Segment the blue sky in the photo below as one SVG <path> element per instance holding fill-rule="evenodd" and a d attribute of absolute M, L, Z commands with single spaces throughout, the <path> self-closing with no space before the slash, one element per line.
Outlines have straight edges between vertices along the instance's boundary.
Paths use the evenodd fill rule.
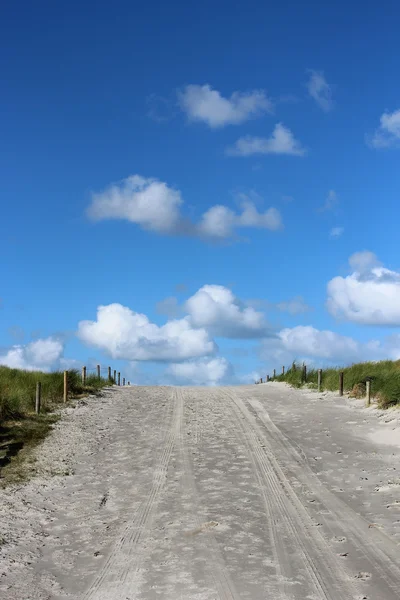
<path fill-rule="evenodd" d="M 250 381 L 296 359 L 320 366 L 383 358 L 400 358 L 400 260 L 397 249 L 400 170 L 400 85 L 398 73 L 400 7 L 390 1 L 385 9 L 369 1 L 362 9 L 340 2 L 330 5 L 255 2 L 149 3 L 116 2 L 19 2 L 2 7 L 0 26 L 2 88 L 0 132 L 2 214 L 0 238 L 3 259 L 0 319 L 0 363 L 18 367 L 51 369 L 95 364 L 112 365 L 136 383 L 237 383 Z"/>

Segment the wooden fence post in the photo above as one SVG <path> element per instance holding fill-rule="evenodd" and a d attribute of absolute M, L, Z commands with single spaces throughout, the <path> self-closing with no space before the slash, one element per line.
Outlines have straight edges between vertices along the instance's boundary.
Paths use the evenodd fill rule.
<path fill-rule="evenodd" d="M 295 371 L 296 371 L 296 364 L 293 360 L 292 366 L 292 370 Z"/>
<path fill-rule="evenodd" d="M 86 374 L 87 370 L 86 366 L 83 366 L 82 369 L 82 385 L 85 386 L 86 384 Z"/>
<path fill-rule="evenodd" d="M 275 380 L 276 374 L 276 369 L 274 369 L 273 372 L 273 377 Z"/>
<path fill-rule="evenodd" d="M 120 372 L 118 372 L 118 386 L 120 386 Z"/>
<path fill-rule="evenodd" d="M 123 386 L 125 386 L 125 378 L 123 378 Z"/>
<path fill-rule="evenodd" d="M 269 382 L 269 375 L 266 376 L 266 381 Z"/>
<path fill-rule="evenodd" d="M 370 406 L 371 400 L 371 384 L 370 380 L 367 380 L 366 383 L 366 397 L 367 403 L 366 401 L 367 406 Z"/>
<path fill-rule="evenodd" d="M 282 366 L 282 375 L 286 374 L 285 373 L 285 366 Z"/>
<path fill-rule="evenodd" d="M 127 385 L 130 386 L 130 381 L 128 381 Z"/>
<path fill-rule="evenodd" d="M 113 377 L 114 383 L 115 385 L 117 380 L 116 375 L 116 370 L 114 370 L 114 376 Z"/>
<path fill-rule="evenodd" d="M 108 379 L 110 382 L 112 378 L 111 374 L 112 376 L 111 372 L 111 368 L 109 365 L 108 370 Z"/>
<path fill-rule="evenodd" d="M 97 377 L 100 381 L 101 375 L 101 369 L 100 365 L 97 365 Z"/>
<path fill-rule="evenodd" d="M 343 396 L 344 378 L 344 374 L 345 373 L 341 372 L 339 374 L 339 396 Z"/>
<path fill-rule="evenodd" d="M 35 410 L 36 414 L 39 414 L 41 409 L 41 382 L 38 381 L 36 385 L 36 393 Z"/>
<path fill-rule="evenodd" d="M 304 363 L 303 368 L 303 383 L 306 383 L 307 381 L 307 367 Z"/>
<path fill-rule="evenodd" d="M 318 392 L 322 391 L 321 390 L 322 371 L 322 369 L 318 369 Z"/>
<path fill-rule="evenodd" d="M 64 390 L 63 397 L 64 403 L 66 403 L 68 398 L 68 371 L 64 371 Z"/>

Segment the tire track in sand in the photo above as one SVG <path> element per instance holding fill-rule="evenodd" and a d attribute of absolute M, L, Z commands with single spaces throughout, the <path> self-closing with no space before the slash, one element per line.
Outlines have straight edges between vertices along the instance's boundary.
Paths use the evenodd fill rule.
<path fill-rule="evenodd" d="M 186 436 L 184 436 L 183 427 L 183 418 L 180 422 L 179 434 L 178 437 L 180 445 L 180 449 L 184 470 L 182 483 L 186 492 L 190 494 L 195 510 L 193 515 L 194 519 L 195 529 L 191 533 L 198 533 L 203 532 L 206 534 L 201 539 L 204 554 L 207 560 L 209 570 L 213 579 L 214 587 L 218 594 L 218 597 L 222 600 L 239 600 L 240 596 L 238 594 L 227 570 L 211 527 L 208 527 L 209 523 L 205 523 L 206 516 L 201 514 L 198 500 L 199 496 L 188 451 Z M 184 398 L 184 394 L 182 388 L 176 388 L 177 402 L 183 416 Z M 197 404 L 200 400 L 196 399 L 196 423 L 198 416 Z"/>
<path fill-rule="evenodd" d="M 143 555 L 140 551 L 152 525 L 160 495 L 165 484 L 168 467 L 172 452 L 176 442 L 176 438 L 180 430 L 182 417 L 180 404 L 175 394 L 173 394 L 174 403 L 170 426 L 158 458 L 151 488 L 147 497 L 138 508 L 125 528 L 121 536 L 114 545 L 113 549 L 93 582 L 83 596 L 82 600 L 118 600 L 132 597 L 132 593 L 138 585 L 140 576 L 140 566 Z"/>
<path fill-rule="evenodd" d="M 288 439 L 273 422 L 264 406 L 259 400 L 252 399 L 247 402 L 252 406 L 274 444 L 275 449 L 284 460 L 286 464 L 296 465 L 293 475 L 313 496 L 320 504 L 322 509 L 328 511 L 334 517 L 335 523 L 334 528 L 327 523 L 333 537 L 346 537 L 359 555 L 368 563 L 364 570 L 370 572 L 376 572 L 389 588 L 386 594 L 388 599 L 391 592 L 396 599 L 400 588 L 399 548 L 397 542 L 380 530 L 371 527 L 367 521 L 327 488 L 323 484 L 311 468 L 306 457 L 301 449 L 293 447 L 294 442 Z"/>
<path fill-rule="evenodd" d="M 269 441 L 241 399 L 230 389 L 219 389 L 219 393 L 231 402 L 226 415 L 233 409 L 234 419 L 230 416 L 233 423 L 241 432 L 253 464 L 255 474 L 259 482 L 265 502 L 273 549 L 278 565 L 278 576 L 281 598 L 294 598 L 293 587 L 293 577 L 301 572 L 305 574 L 304 584 L 308 589 L 308 593 L 301 596 L 323 600 L 353 600 L 359 597 L 360 591 L 357 585 L 350 577 L 323 537 L 318 531 L 315 524 L 298 498 L 284 474 L 275 457 Z"/>

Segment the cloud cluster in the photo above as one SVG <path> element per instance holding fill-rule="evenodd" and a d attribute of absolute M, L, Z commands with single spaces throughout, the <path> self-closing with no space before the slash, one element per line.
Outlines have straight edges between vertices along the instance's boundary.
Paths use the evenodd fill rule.
<path fill-rule="evenodd" d="M 319 330 L 311 326 L 296 326 L 295 328 L 283 328 L 275 338 L 264 340 L 261 347 L 261 357 L 265 360 L 269 367 L 278 368 L 282 365 L 290 365 L 293 360 L 304 361 L 308 364 L 318 367 L 349 364 L 353 362 L 381 360 L 388 359 L 396 360 L 400 358 L 400 335 L 391 336 L 382 341 L 376 340 L 371 340 L 367 342 L 360 342 L 350 337 L 341 335 L 330 330 Z"/>
<path fill-rule="evenodd" d="M 202 122 L 206 124 L 211 128 L 219 128 L 229 125 L 236 125 L 263 114 L 272 112 L 273 106 L 271 101 L 263 90 L 255 90 L 243 93 L 239 92 L 235 92 L 228 98 L 223 97 L 219 91 L 212 89 L 210 85 L 188 85 L 181 91 L 178 94 L 179 103 L 181 108 L 186 114 L 189 120 Z"/>
<path fill-rule="evenodd" d="M 281 123 L 277 123 L 270 137 L 268 138 L 249 136 L 239 138 L 233 146 L 227 148 L 226 153 L 231 156 L 248 156 L 258 154 L 282 154 L 297 156 L 303 156 L 308 152 L 294 136 L 291 130 Z"/>
<path fill-rule="evenodd" d="M 102 350 L 115 359 L 123 359 L 133 361 L 164 361 L 179 362 L 215 354 L 218 348 L 211 336 L 246 339 L 259 338 L 269 334 L 269 330 L 263 314 L 241 303 L 230 290 L 222 286 L 205 285 L 188 299 L 180 311 L 186 313 L 184 317 L 167 321 L 165 325 L 159 326 L 151 322 L 146 315 L 135 312 L 129 308 L 116 303 L 98 307 L 96 321 L 87 320 L 79 322 L 77 334 L 80 340 L 88 345 Z"/>
<path fill-rule="evenodd" d="M 49 337 L 31 342 L 25 345 L 14 345 L 4 354 L 0 356 L 0 364 L 12 368 L 27 370 L 31 371 L 38 370 L 47 372 L 61 359 L 64 349 L 63 345 L 59 340 Z"/>
<path fill-rule="evenodd" d="M 151 323 L 146 315 L 135 312 L 129 308 L 116 303 L 105 306 L 98 306 L 96 321 L 81 321 L 78 326 L 77 336 L 87 345 L 101 349 L 115 359 L 121 359 L 143 361 L 179 361 L 214 353 L 217 349 L 216 344 L 211 340 L 207 331 L 201 328 L 194 328 L 187 317 L 180 319 L 168 321 L 165 325 L 161 326 Z"/>
<path fill-rule="evenodd" d="M 400 326 L 400 273 L 383 267 L 372 252 L 359 252 L 350 257 L 349 262 L 353 272 L 346 277 L 339 276 L 332 279 L 327 285 L 327 308 L 332 315 L 338 318 L 365 325 Z"/>
<path fill-rule="evenodd" d="M 262 228 L 274 231 L 282 228 L 282 220 L 279 211 L 272 207 L 260 214 L 252 201 L 247 198 L 242 199 L 241 212 L 237 213 L 224 205 L 216 205 L 207 210 L 201 217 L 198 223 L 192 223 L 183 217 L 180 209 L 183 204 L 181 192 L 171 188 L 165 183 L 152 178 L 145 178 L 138 175 L 133 175 L 116 184 L 111 185 L 102 192 L 93 194 L 92 202 L 87 211 L 89 218 L 96 221 L 111 219 L 122 219 L 136 224 L 147 230 L 162 234 L 177 235 L 188 235 L 204 239 L 219 240 L 233 237 L 237 228 Z"/>
<path fill-rule="evenodd" d="M 367 143 L 371 146 L 378 149 L 383 148 L 396 147 L 400 147 L 400 108 L 391 113 L 385 112 L 380 118 L 380 125 L 372 136 L 367 137 Z"/>

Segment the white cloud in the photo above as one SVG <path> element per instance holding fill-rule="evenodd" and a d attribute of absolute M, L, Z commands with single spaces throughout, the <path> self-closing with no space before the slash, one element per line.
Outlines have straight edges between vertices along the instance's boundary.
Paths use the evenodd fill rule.
<path fill-rule="evenodd" d="M 223 205 L 214 205 L 203 214 L 198 223 L 191 222 L 183 217 L 180 211 L 183 201 L 180 191 L 172 189 L 165 183 L 152 178 L 147 179 L 138 175 L 134 175 L 122 180 L 119 184 L 111 185 L 101 193 L 93 194 L 92 202 L 88 209 L 88 216 L 93 220 L 116 219 L 123 219 L 137 224 L 147 230 L 163 234 L 187 235 L 204 239 L 226 239 L 233 236 L 237 228 L 244 227 L 253 227 L 274 230 L 283 229 L 282 220 L 279 211 L 272 207 L 262 213 L 258 212 L 253 202 L 244 196 L 241 205 L 241 211 L 238 215 L 231 209 Z"/>
<path fill-rule="evenodd" d="M 223 205 L 215 205 L 208 210 L 203 214 L 198 226 L 198 230 L 201 235 L 208 236 L 214 238 L 226 239 L 233 235 L 236 221 L 236 216 L 233 210 Z"/>
<path fill-rule="evenodd" d="M 321 109 L 327 112 L 333 108 L 332 91 L 332 86 L 328 84 L 322 72 L 318 72 L 310 69 L 310 78 L 307 84 L 307 88 L 310 96 L 314 99 Z"/>
<path fill-rule="evenodd" d="M 199 385 L 214 386 L 222 383 L 228 376 L 232 374 L 232 367 L 228 361 L 222 357 L 217 357 L 210 359 L 203 359 L 187 362 L 170 364 L 166 372 L 172 375 L 179 382 L 194 385 Z"/>
<path fill-rule="evenodd" d="M 31 342 L 25 345 L 13 345 L 5 354 L 0 356 L 0 364 L 13 368 L 32 371 L 37 370 L 48 371 L 57 364 L 61 357 L 64 349 L 63 345 L 59 340 L 49 337 Z"/>
<path fill-rule="evenodd" d="M 293 328 L 286 328 L 281 330 L 276 338 L 271 338 L 263 341 L 261 355 L 268 363 L 268 368 L 275 368 L 280 369 L 281 365 L 289 366 L 295 360 L 319 367 L 334 365 L 342 365 L 369 360 L 381 360 L 388 359 L 397 360 L 400 356 L 400 335 L 392 336 L 383 341 L 373 340 L 366 342 L 360 342 L 350 337 L 341 335 L 330 330 L 319 330 L 311 326 L 298 326 Z"/>
<path fill-rule="evenodd" d="M 105 306 L 98 306 L 96 321 L 81 321 L 78 326 L 78 337 L 86 344 L 103 350 L 115 359 L 121 359 L 143 361 L 178 361 L 210 354 L 216 351 L 217 347 L 203 328 L 194 328 L 187 317 L 182 319 L 169 321 L 161 327 L 151 323 L 146 315 L 135 312 L 120 304 L 115 303 Z"/>
<path fill-rule="evenodd" d="M 391 113 L 385 112 L 380 118 L 380 125 L 379 127 L 372 136 L 367 137 L 367 142 L 370 146 L 380 149 L 378 148 L 398 147 L 400 144 L 400 108 Z"/>
<path fill-rule="evenodd" d="M 290 300 L 285 302 L 281 302 L 276 304 L 276 308 L 283 312 L 287 312 L 292 315 L 294 315 L 307 312 L 311 310 L 311 308 L 304 300 L 301 296 L 297 296 Z"/>
<path fill-rule="evenodd" d="M 263 213 L 259 213 L 254 204 L 250 201 L 244 201 L 242 204 L 242 212 L 237 214 L 229 208 L 222 205 L 217 205 L 212 207 L 202 215 L 201 220 L 198 225 L 198 230 L 200 234 L 212 238 L 226 239 L 233 236 L 236 228 L 245 227 L 263 228 L 275 231 L 283 228 L 282 218 L 280 213 L 276 208 L 272 207 L 267 210 Z"/>
<path fill-rule="evenodd" d="M 343 233 L 344 232 L 344 228 L 342 227 L 335 227 L 331 229 L 329 236 L 332 238 L 336 238 L 340 237 Z"/>
<path fill-rule="evenodd" d="M 267 138 L 248 136 L 239 138 L 233 146 L 227 148 L 226 153 L 232 156 L 248 156 L 256 154 L 282 154 L 298 156 L 305 156 L 306 150 L 294 136 L 290 129 L 286 128 L 282 123 L 278 123 L 273 130 L 271 137 Z"/>
<path fill-rule="evenodd" d="M 93 194 L 92 203 L 88 209 L 88 216 L 94 220 L 115 219 L 124 219 L 137 224 L 146 229 L 162 233 L 176 232 L 181 221 L 180 208 L 183 202 L 180 192 L 169 187 L 166 183 L 150 178 L 145 178 L 138 175 L 128 177 L 117 184 L 112 185 L 102 192 Z"/>
<path fill-rule="evenodd" d="M 254 90 L 246 93 L 234 92 L 230 98 L 224 98 L 217 90 L 213 90 L 209 85 L 188 85 L 178 95 L 180 106 L 190 120 L 203 122 L 212 128 L 222 127 L 231 124 L 239 124 L 251 118 L 257 117 L 265 113 L 272 112 L 273 106 L 263 90 Z"/>
<path fill-rule="evenodd" d="M 262 337 L 268 334 L 268 325 L 263 314 L 248 306 L 243 305 L 230 290 L 223 286 L 217 285 L 205 285 L 196 292 L 185 304 L 185 308 L 188 313 L 192 327 L 203 327 L 210 331 L 213 335 L 228 338 L 253 338 Z"/>
<path fill-rule="evenodd" d="M 353 272 L 346 277 L 337 276 L 328 283 L 327 290 L 328 297 L 327 306 L 330 313 L 335 317 L 365 325 L 400 326 L 400 273 L 385 268 L 381 266 L 375 255 L 370 252 L 359 252 L 350 257 L 349 262 Z"/>
<path fill-rule="evenodd" d="M 337 194 L 333 189 L 329 190 L 329 191 L 325 201 L 324 205 L 318 209 L 320 211 L 318 212 L 323 212 L 330 211 L 334 209 L 338 202 L 338 198 Z"/>

